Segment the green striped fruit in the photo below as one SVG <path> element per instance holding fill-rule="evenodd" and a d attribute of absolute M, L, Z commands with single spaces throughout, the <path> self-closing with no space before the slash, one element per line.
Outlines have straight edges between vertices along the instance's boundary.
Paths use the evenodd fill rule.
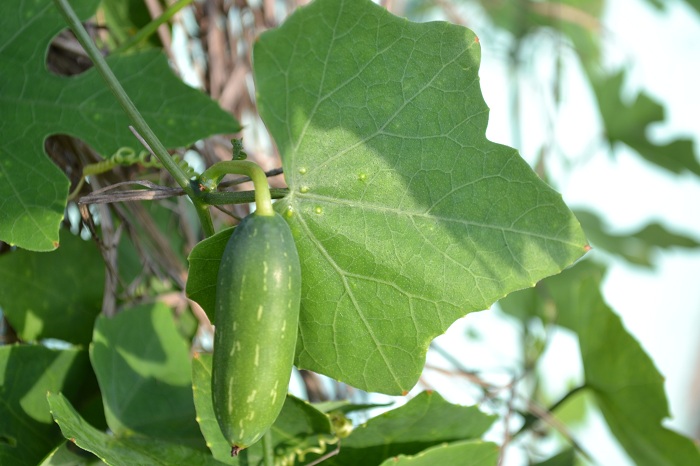
<path fill-rule="evenodd" d="M 216 291 L 215 335 L 212 375 L 212 401 L 219 426 L 232 447 L 232 455 L 258 441 L 271 426 L 279 414 L 285 400 L 294 359 L 300 302 L 301 274 L 298 254 L 289 226 L 280 215 L 265 216 L 254 213 L 245 218 L 235 229 L 228 242 L 219 268 Z"/>

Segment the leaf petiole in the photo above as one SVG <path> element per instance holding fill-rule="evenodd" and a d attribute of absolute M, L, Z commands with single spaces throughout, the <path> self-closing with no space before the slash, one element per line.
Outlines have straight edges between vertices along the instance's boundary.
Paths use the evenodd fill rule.
<path fill-rule="evenodd" d="M 236 174 L 248 176 L 253 181 L 255 192 L 256 214 L 266 216 L 274 216 L 274 211 L 272 207 L 270 189 L 267 182 L 267 177 L 262 168 L 253 162 L 242 160 L 230 160 L 216 163 L 203 172 L 198 182 L 208 191 L 215 189 L 218 184 L 225 175 L 230 174 Z"/>

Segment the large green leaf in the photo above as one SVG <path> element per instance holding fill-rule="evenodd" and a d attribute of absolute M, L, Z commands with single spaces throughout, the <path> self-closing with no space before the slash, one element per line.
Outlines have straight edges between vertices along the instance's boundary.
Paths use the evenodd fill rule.
<path fill-rule="evenodd" d="M 16 466 L 34 466 L 60 442 L 60 433 L 52 421 L 45 394 L 49 390 L 57 391 L 61 390 L 72 397 L 78 393 L 86 378 L 91 377 L 86 351 L 77 349 L 52 350 L 42 346 L 26 345 L 0 346 L 0 464 Z"/>
<path fill-rule="evenodd" d="M 558 276 L 546 279 L 535 289 L 521 291 L 503 300 L 502 305 L 508 313 L 525 303 L 533 308 L 528 314 L 544 316 L 556 310 L 557 323 L 575 332 L 578 336 L 584 370 L 586 388 L 591 390 L 600 409 L 612 432 L 638 466 L 680 466 L 700 463 L 700 452 L 690 439 L 663 427 L 662 420 L 669 416 L 663 378 L 641 346 L 624 327 L 620 319 L 605 302 L 600 290 L 604 270 L 590 261 L 583 261 Z"/>
<path fill-rule="evenodd" d="M 32 341 L 45 338 L 55 338 L 78 344 L 86 344 L 91 340 L 94 321 L 101 308 L 104 285 L 104 262 L 94 243 L 82 240 L 64 230 L 61 234 L 61 247 L 53 252 L 31 252 L 18 249 L 0 257 L 0 306 L 7 319 L 23 341 Z"/>
<path fill-rule="evenodd" d="M 499 448 L 497 444 L 478 441 L 467 441 L 441 445 L 430 448 L 414 456 L 408 456 L 400 455 L 394 458 L 387 459 L 379 466 L 424 466 L 447 465 L 474 466 L 494 466 L 498 463 L 499 455 Z"/>
<path fill-rule="evenodd" d="M 278 462 L 285 464 L 294 464 L 295 459 L 302 461 L 307 454 L 313 453 L 324 454 L 328 445 L 337 441 L 332 433 L 328 417 L 303 400 L 288 395 L 279 416 L 271 428 L 273 450 Z M 263 450 L 260 442 L 253 445 L 242 452 L 240 458 L 232 458 L 230 454 L 231 448 L 220 429 L 213 410 L 211 395 L 211 374 L 212 356 L 208 354 L 199 354 L 193 362 L 193 383 L 194 399 L 200 428 L 214 457 L 221 462 L 231 464 L 263 465 Z"/>
<path fill-rule="evenodd" d="M 129 436 L 135 433 L 203 449 L 205 445 L 196 422 L 191 383 L 191 364 L 188 344 L 178 332 L 170 309 L 162 304 L 141 306 L 123 311 L 112 318 L 99 317 L 96 322 L 90 358 L 102 391 L 107 422 L 112 432 L 121 437 Z"/>
<path fill-rule="evenodd" d="M 46 136 L 57 133 L 66 133 L 83 139 L 101 154 L 110 154 L 122 146 L 138 147 L 138 143 L 128 129 L 130 121 L 94 69 L 75 77 L 67 78 L 48 73 L 44 62 L 49 42 L 65 25 L 52 0 L 0 1 L 0 97 L 0 138 L 3 142 L 0 152 L 0 240 L 28 249 L 45 251 L 55 249 L 58 244 L 58 227 L 63 216 L 69 184 L 67 179 L 45 155 L 43 146 Z M 210 134 L 239 131 L 239 126 L 232 117 L 201 93 L 186 86 L 173 75 L 164 56 L 155 50 L 132 55 L 110 57 L 108 62 L 144 117 L 167 147 L 183 146 Z M 72 2 L 80 18 L 87 18 L 94 13 L 99 0 Z"/>
<path fill-rule="evenodd" d="M 363 464 L 379 464 L 386 459 L 400 454 L 413 455 L 440 443 L 479 439 L 491 426 L 496 417 L 482 413 L 475 407 L 468 407 L 456 405 L 447 402 L 436 392 L 422 392 L 403 406 L 371 419 L 365 424 L 355 429 L 349 437 L 343 440 L 339 454 L 325 461 L 324 464 L 353 466 Z"/>
<path fill-rule="evenodd" d="M 484 137 L 489 115 L 478 84 L 480 48 L 476 35 L 462 27 L 441 22 L 417 24 L 395 17 L 369 0 L 319 0 L 293 14 L 282 27 L 262 34 L 253 50 L 259 109 L 281 153 L 290 194 L 276 205 L 291 224 L 302 262 L 302 306 L 296 364 L 308 368 L 367 390 L 396 394 L 409 390 L 419 378 L 429 342 L 465 314 L 486 308 L 511 291 L 525 287 L 559 271 L 584 253 L 586 242 L 578 223 L 558 194 L 541 181 L 513 149 L 490 142 Z"/>
<path fill-rule="evenodd" d="M 81 448 L 95 454 L 106 463 L 113 466 L 156 465 L 168 466 L 177 465 L 200 466 L 218 465 L 222 464 L 211 457 L 208 453 L 193 449 L 181 444 L 166 442 L 156 439 L 137 436 L 122 438 L 110 435 L 96 429 L 84 420 L 61 393 L 49 393 L 47 398 L 51 409 L 51 413 L 59 426 L 65 438 L 69 439 Z"/>

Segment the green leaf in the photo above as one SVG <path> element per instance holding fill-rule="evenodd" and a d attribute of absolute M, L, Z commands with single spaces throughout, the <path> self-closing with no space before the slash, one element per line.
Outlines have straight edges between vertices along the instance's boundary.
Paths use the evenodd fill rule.
<path fill-rule="evenodd" d="M 85 379 L 91 376 L 86 351 L 78 349 L 52 350 L 42 346 L 26 345 L 0 346 L 0 464 L 18 466 L 35 465 L 60 442 L 60 433 L 52 421 L 46 398 L 46 391 L 63 391 L 71 397 L 76 397 Z"/>
<path fill-rule="evenodd" d="M 568 308 L 572 313 L 572 324 L 570 328 L 578 334 L 584 367 L 586 385 L 594 390 L 599 407 L 611 430 L 638 466 L 700 464 L 700 453 L 691 440 L 662 426 L 662 420 L 669 415 L 662 377 L 649 357 L 634 338 L 624 328 L 619 317 L 606 305 L 600 293 L 600 276 L 582 280 L 576 290 L 578 307 Z"/>
<path fill-rule="evenodd" d="M 175 444 L 152 438 L 146 438 L 138 436 L 123 438 L 110 435 L 96 429 L 86 422 L 75 410 L 62 394 L 48 393 L 48 399 L 52 415 L 63 433 L 64 437 L 71 440 L 82 449 L 92 452 L 108 464 L 115 466 L 154 465 L 170 466 L 178 464 L 194 466 L 222 465 L 208 454 L 188 447 L 181 444 Z"/>
<path fill-rule="evenodd" d="M 611 233 L 600 218 L 594 213 L 587 211 L 576 210 L 575 214 L 581 223 L 593 247 L 603 249 L 607 252 L 622 258 L 634 264 L 648 267 L 652 266 L 652 254 L 655 248 L 669 249 L 674 247 L 691 248 L 696 248 L 700 246 L 699 242 L 687 236 L 669 231 L 662 225 L 658 223 L 650 223 L 638 231 L 618 235 Z"/>
<path fill-rule="evenodd" d="M 569 448 L 561 452 L 544 461 L 531 465 L 533 466 L 574 466 L 575 462 L 575 453 L 573 448 Z"/>
<path fill-rule="evenodd" d="M 641 346 L 624 327 L 620 319 L 605 302 L 600 290 L 604 269 L 590 261 L 583 261 L 556 277 L 551 277 L 539 284 L 536 290 L 526 290 L 516 293 L 533 295 L 526 299 L 508 297 L 505 301 L 513 301 L 506 308 L 519 302 L 534 302 L 537 307 L 531 314 L 544 316 L 556 311 L 557 323 L 575 332 L 578 336 L 584 370 L 586 387 L 594 394 L 595 400 L 612 432 L 638 466 L 664 465 L 673 466 L 700 464 L 700 453 L 693 441 L 662 426 L 663 419 L 669 416 L 663 378 Z"/>
<path fill-rule="evenodd" d="M 96 322 L 90 358 L 102 392 L 106 417 L 109 428 L 118 436 L 126 437 L 136 433 L 201 449 L 206 448 L 196 422 L 191 383 L 191 362 L 189 356 L 189 344 L 179 335 L 170 309 L 159 303 L 124 310 L 112 318 L 99 317 Z"/>
<path fill-rule="evenodd" d="M 621 142 L 632 148 L 642 157 L 648 161 L 673 173 L 680 173 L 688 171 L 700 177 L 700 164 L 696 157 L 692 139 L 677 139 L 665 144 L 656 144 L 648 139 L 648 130 L 651 125 L 663 121 L 664 117 L 664 107 L 641 91 L 630 105 L 622 101 L 622 87 L 625 74 L 623 70 L 613 74 L 605 76 L 591 76 L 590 79 L 597 98 L 607 137 L 611 143 Z"/>
<path fill-rule="evenodd" d="M 122 146 L 140 148 L 128 128 L 130 121 L 94 69 L 69 79 L 48 73 L 44 62 L 49 42 L 65 25 L 52 0 L 36 0 L 31 2 L 0 2 L 0 90 L 0 137 L 3 142 L 0 152 L 0 240 L 28 249 L 45 251 L 57 248 L 59 223 L 63 217 L 69 185 L 67 178 L 45 155 L 44 139 L 51 134 L 66 133 L 83 139 L 99 153 L 109 155 Z M 214 133 L 230 133 L 240 130 L 238 123 L 206 96 L 182 83 L 170 70 L 166 58 L 156 50 L 131 55 L 109 57 L 108 62 L 146 120 L 167 147 L 183 146 Z M 80 18 L 89 18 L 95 11 L 99 0 L 85 0 L 72 3 Z"/>
<path fill-rule="evenodd" d="M 87 344 L 91 340 L 94 321 L 101 309 L 104 286 L 104 262 L 94 242 L 84 241 L 64 230 L 61 234 L 61 248 L 51 253 L 30 252 L 18 249 L 0 257 L 0 306 L 7 319 L 23 341 L 33 341 L 46 338 L 54 338 L 77 344 Z"/>
<path fill-rule="evenodd" d="M 699 14 L 700 12 L 700 0 L 685 0 L 685 3 L 689 6 L 696 10 Z"/>
<path fill-rule="evenodd" d="M 104 16 L 105 22 L 110 34 L 110 39 L 116 40 L 117 45 L 123 43 L 136 34 L 136 32 L 151 21 L 152 19 L 147 6 L 143 0 L 102 0 L 100 5 Z M 147 42 L 152 46 L 158 46 L 160 42 L 157 35 L 152 35 Z"/>
<path fill-rule="evenodd" d="M 234 229 L 229 228 L 199 242 L 192 250 L 188 258 L 189 264 L 188 280 L 186 286 L 186 293 L 188 297 L 198 303 L 206 313 L 210 321 L 214 322 L 216 290 L 216 284 L 220 262 L 227 243 Z"/>
<path fill-rule="evenodd" d="M 346 400 L 340 400 L 338 401 L 330 401 L 313 403 L 314 408 L 322 412 L 327 413 L 338 412 L 343 414 L 377 408 L 388 407 L 393 403 L 372 403 L 360 404 L 352 403 Z"/>
<path fill-rule="evenodd" d="M 104 465 L 105 463 L 90 453 L 80 449 L 72 443 L 64 442 L 53 450 L 38 466 L 95 466 Z"/>
<path fill-rule="evenodd" d="M 401 454 L 407 455 L 416 454 L 439 443 L 479 439 L 489 428 L 497 417 L 482 413 L 475 407 L 468 407 L 456 405 L 447 402 L 436 392 L 422 392 L 403 406 L 371 419 L 365 424 L 355 429 L 349 437 L 343 440 L 339 455 L 325 461 L 324 465 L 342 465 L 379 464 L 388 458 Z"/>
<path fill-rule="evenodd" d="M 394 458 L 387 459 L 380 466 L 423 466 L 446 465 L 475 466 L 494 466 L 498 463 L 499 453 L 499 448 L 497 444 L 478 441 L 467 441 L 441 445 L 430 448 L 414 456 L 408 456 L 400 455 Z"/>
<path fill-rule="evenodd" d="M 295 397 L 288 395 L 278 418 L 271 428 L 274 455 L 280 461 L 288 461 L 283 464 L 294 464 L 294 460 L 304 461 L 306 455 L 311 453 L 324 454 L 328 444 L 336 443 L 337 439 L 332 435 L 328 417 L 306 402 Z M 210 354 L 200 354 L 193 360 L 193 383 L 194 399 L 200 428 L 214 457 L 221 462 L 229 464 L 246 464 L 230 456 L 231 447 L 222 434 L 214 414 L 211 398 L 211 370 L 212 358 Z M 242 452 L 239 457 L 251 465 L 263 464 L 263 451 L 261 443 L 257 443 Z"/>
<path fill-rule="evenodd" d="M 396 17 L 368 0 L 319 0 L 293 14 L 280 28 L 263 33 L 254 46 L 254 61 L 260 113 L 280 150 L 290 194 L 276 205 L 291 225 L 302 262 L 302 304 L 296 364 L 366 390 L 397 394 L 408 391 L 420 376 L 429 342 L 466 313 L 486 308 L 511 291 L 530 286 L 543 277 L 557 273 L 584 253 L 586 242 L 578 223 L 558 194 L 541 181 L 513 149 L 490 142 L 484 137 L 489 115 L 478 84 L 480 49 L 476 35 L 462 27 L 441 22 L 417 24 Z"/>

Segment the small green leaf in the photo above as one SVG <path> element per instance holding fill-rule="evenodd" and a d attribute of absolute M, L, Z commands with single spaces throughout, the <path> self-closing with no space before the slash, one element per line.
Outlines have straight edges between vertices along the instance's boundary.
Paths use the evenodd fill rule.
<path fill-rule="evenodd" d="M 598 76 L 591 76 L 591 81 L 599 106 L 605 128 L 606 135 L 611 143 L 621 142 L 632 148 L 642 157 L 648 161 L 673 173 L 681 173 L 688 171 L 700 177 L 700 165 L 695 154 L 693 139 L 677 139 L 665 144 L 657 144 L 648 139 L 648 127 L 664 120 L 664 107 L 643 92 L 639 93 L 634 101 L 629 105 L 622 101 L 622 88 L 625 75 L 624 70 L 610 75 Z"/>
<path fill-rule="evenodd" d="M 152 19 L 146 3 L 141 0 L 101 0 L 101 9 L 104 14 L 105 22 L 110 34 L 110 39 L 116 39 L 116 46 L 128 40 L 140 29 L 151 21 Z M 160 43 L 157 34 L 150 37 L 146 46 L 158 46 Z"/>
<path fill-rule="evenodd" d="M 575 213 L 594 248 L 600 248 L 611 254 L 618 256 L 634 264 L 648 267 L 652 265 L 653 253 L 656 248 L 668 249 L 676 247 L 685 248 L 699 248 L 700 243 L 690 237 L 669 231 L 666 227 L 658 223 L 650 223 L 638 231 L 621 234 L 614 234 L 609 231 L 598 216 L 591 212 L 587 211 L 576 210 Z"/>
<path fill-rule="evenodd" d="M 0 257 L 0 306 L 8 320 L 23 341 L 34 341 L 47 338 L 54 338 L 77 344 L 86 344 L 91 340 L 94 321 L 101 309 L 104 286 L 104 262 L 93 241 L 85 241 L 63 230 L 61 234 L 61 248 L 51 253 L 30 252 L 18 249 Z"/>
<path fill-rule="evenodd" d="M 355 429 L 349 437 L 343 440 L 339 455 L 324 461 L 330 466 L 370 464 L 378 464 L 390 457 L 401 454 L 408 455 L 416 454 L 426 449 L 444 442 L 478 439 L 490 428 L 496 417 L 482 413 L 478 408 L 455 405 L 447 402 L 436 392 L 422 392 L 403 406 L 371 419 L 365 424 Z"/>
<path fill-rule="evenodd" d="M 81 449 L 69 442 L 64 442 L 53 450 L 38 466 L 98 466 L 106 464 L 91 453 Z"/>
<path fill-rule="evenodd" d="M 136 436 L 121 438 L 107 434 L 94 428 L 83 419 L 61 393 L 49 393 L 47 398 L 55 421 L 59 426 L 65 438 L 70 440 L 83 449 L 92 452 L 108 464 L 114 466 L 157 465 L 165 466 L 180 465 L 197 466 L 222 465 L 207 453 L 190 448 L 181 444 L 171 443 L 156 439 Z"/>
<path fill-rule="evenodd" d="M 0 90 L 0 138 L 3 142 L 0 151 L 0 240 L 28 249 L 45 251 L 57 248 L 59 224 L 63 218 L 69 184 L 65 175 L 47 158 L 43 148 L 45 138 L 51 134 L 64 133 L 81 138 L 101 154 L 109 155 L 121 146 L 139 147 L 128 127 L 131 123 L 94 68 L 70 79 L 47 72 L 45 61 L 46 52 L 52 38 L 66 25 L 52 0 L 36 0 L 31 2 L 0 1 Z M 237 132 L 240 127 L 233 117 L 219 108 L 217 104 L 203 94 L 187 86 L 174 76 L 163 54 L 155 50 L 140 53 L 108 57 L 108 63 L 139 110 L 166 147 L 180 147 L 212 134 Z M 99 0 L 83 0 L 72 4 L 81 19 L 94 15 Z"/>
<path fill-rule="evenodd" d="M 390 406 L 393 403 L 376 403 L 358 404 L 343 400 L 338 401 L 330 401 L 313 403 L 313 407 L 324 413 L 339 412 L 345 414 L 353 412 Z"/>
<path fill-rule="evenodd" d="M 63 391 L 72 398 L 77 398 L 82 383 L 91 376 L 86 351 L 77 349 L 52 350 L 42 346 L 28 345 L 0 346 L 0 465 L 35 465 L 57 445 L 61 437 L 57 428 L 53 424 L 46 399 L 46 391 Z"/>
<path fill-rule="evenodd" d="M 113 318 L 99 317 L 96 323 L 90 357 L 102 392 L 106 417 L 109 428 L 118 436 L 128 436 L 136 433 L 201 449 L 205 448 L 203 439 L 196 423 L 191 382 L 191 362 L 189 356 L 189 345 L 179 334 L 173 319 L 172 311 L 163 304 L 141 306 L 122 311 Z"/>
<path fill-rule="evenodd" d="M 533 466 L 575 466 L 575 454 L 573 448 L 569 448 L 561 452 L 544 461 L 531 465 Z"/>
<path fill-rule="evenodd" d="M 337 439 L 332 435 L 329 418 L 306 402 L 288 395 L 279 417 L 272 426 L 272 439 L 274 455 L 281 462 L 283 457 L 287 464 L 294 464 L 294 460 L 304 461 L 306 455 L 311 453 L 324 454 L 328 444 L 336 443 Z M 227 464 L 245 464 L 230 456 L 231 447 L 221 432 L 213 411 L 211 396 L 211 372 L 212 356 L 208 354 L 200 354 L 193 360 L 193 390 L 198 422 L 209 448 L 216 459 Z M 242 452 L 240 457 L 252 464 L 262 464 L 262 445 L 257 443 Z"/>
<path fill-rule="evenodd" d="M 414 456 L 408 456 L 400 455 L 396 457 L 387 459 L 379 466 L 424 466 L 447 465 L 474 466 L 494 466 L 498 463 L 499 453 L 499 448 L 497 444 L 478 441 L 468 441 L 466 442 L 458 442 L 436 446 L 425 450 Z"/>
<path fill-rule="evenodd" d="M 214 322 L 216 290 L 218 271 L 222 256 L 229 238 L 233 232 L 233 228 L 229 228 L 199 242 L 192 250 L 188 258 L 189 264 L 189 270 L 186 291 L 187 296 L 198 303 L 206 313 L 210 321 Z"/>
<path fill-rule="evenodd" d="M 557 193 L 540 180 L 515 150 L 486 140 L 488 109 L 480 92 L 478 72 L 481 52 L 477 37 L 469 29 L 443 22 L 416 24 L 394 16 L 369 0 L 318 0 L 292 14 L 281 27 L 263 33 L 254 45 L 254 59 L 259 111 L 279 148 L 290 193 L 275 206 L 290 222 L 302 262 L 302 298 L 296 367 L 310 369 L 366 390 L 400 395 L 412 388 L 420 375 L 430 341 L 467 313 L 484 309 L 509 292 L 526 287 L 547 276 L 557 273 L 584 254 L 586 241 L 577 221 Z"/>

